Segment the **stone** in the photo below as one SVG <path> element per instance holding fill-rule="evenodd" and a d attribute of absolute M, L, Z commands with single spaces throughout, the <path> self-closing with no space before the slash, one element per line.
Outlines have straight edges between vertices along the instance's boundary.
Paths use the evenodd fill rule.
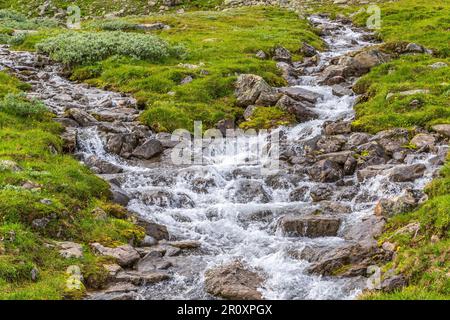
<path fill-rule="evenodd" d="M 117 165 L 114 164 L 100 158 L 94 155 L 90 155 L 85 161 L 86 165 L 92 168 L 95 168 L 96 173 L 107 174 L 114 174 L 123 172 L 123 169 Z"/>
<path fill-rule="evenodd" d="M 396 182 L 402 182 L 413 181 L 423 176 L 426 169 L 426 166 L 423 164 L 415 164 L 411 165 L 407 165 L 397 166 L 392 169 L 390 174 L 389 177 L 391 181 Z"/>
<path fill-rule="evenodd" d="M 346 138 L 342 135 L 335 135 L 333 136 L 322 136 L 317 140 L 316 145 L 316 149 L 321 153 L 325 153 L 325 154 L 338 152 L 341 151 L 346 142 Z"/>
<path fill-rule="evenodd" d="M 184 85 L 192 82 L 195 79 L 191 76 L 187 76 L 180 81 L 180 85 Z"/>
<path fill-rule="evenodd" d="M 127 267 L 131 266 L 140 259 L 140 256 L 136 250 L 132 246 L 128 245 L 124 245 L 113 248 L 106 247 L 98 243 L 92 243 L 91 246 L 94 251 L 101 255 L 113 257 L 121 267 Z"/>
<path fill-rule="evenodd" d="M 281 46 L 278 46 L 273 49 L 273 53 L 272 56 L 273 60 L 281 62 L 291 63 L 292 59 L 292 56 L 290 52 L 285 48 Z"/>
<path fill-rule="evenodd" d="M 340 165 L 344 165 L 349 157 L 353 158 L 354 153 L 351 151 L 338 151 L 340 152 L 335 152 L 323 154 L 318 155 L 317 158 L 319 160 L 329 160 L 334 162 Z"/>
<path fill-rule="evenodd" d="M 233 119 L 222 119 L 215 125 L 216 129 L 218 129 L 221 133 L 223 137 L 226 137 L 227 135 L 227 131 L 230 130 L 234 130 L 235 128 L 235 123 Z"/>
<path fill-rule="evenodd" d="M 323 99 L 323 95 L 314 92 L 300 87 L 283 87 L 278 89 L 279 92 L 288 96 L 295 100 L 300 101 L 304 101 L 309 102 L 311 107 L 320 99 Z"/>
<path fill-rule="evenodd" d="M 370 141 L 371 135 L 366 133 L 356 132 L 350 135 L 345 143 L 345 149 L 353 149 Z"/>
<path fill-rule="evenodd" d="M 357 175 L 358 181 L 360 181 L 361 182 L 374 177 L 378 175 L 384 174 L 386 171 L 391 169 L 393 167 L 390 165 L 374 165 L 372 166 L 368 166 L 362 169 L 357 171 Z"/>
<path fill-rule="evenodd" d="M 85 127 L 94 125 L 98 122 L 93 116 L 89 114 L 85 111 L 77 108 L 72 108 L 67 111 L 69 117 L 76 121 L 80 126 Z"/>
<path fill-rule="evenodd" d="M 142 218 L 137 218 L 136 220 L 136 224 L 144 228 L 145 230 L 146 235 L 147 235 L 157 240 L 157 241 L 162 240 L 169 240 L 170 237 L 168 232 L 167 227 L 157 223 L 145 220 Z"/>
<path fill-rule="evenodd" d="M 130 283 L 136 286 L 141 286 L 158 283 L 159 282 L 170 279 L 170 275 L 164 272 L 150 272 L 128 271 L 120 271 L 115 277 L 115 282 L 121 282 Z"/>
<path fill-rule="evenodd" d="M 448 64 L 444 62 L 437 62 L 428 66 L 433 69 L 438 69 L 448 67 Z"/>
<path fill-rule="evenodd" d="M 65 241 L 63 242 L 57 242 L 56 245 L 60 248 L 59 253 L 62 257 L 67 259 L 74 258 L 82 258 L 83 256 L 83 249 L 82 245 L 74 242 Z"/>
<path fill-rule="evenodd" d="M 431 147 L 435 145 L 436 143 L 436 137 L 430 134 L 420 133 L 413 137 L 413 139 L 411 139 L 410 144 L 414 145 L 419 148 L 427 147 Z"/>
<path fill-rule="evenodd" d="M 302 42 L 301 49 L 300 47 L 300 52 L 303 56 L 308 57 L 312 57 L 316 55 L 317 53 L 316 49 L 312 46 L 305 42 Z"/>
<path fill-rule="evenodd" d="M 72 153 L 76 151 L 77 143 L 77 129 L 72 127 L 69 127 L 65 129 L 65 130 L 61 135 L 61 136 L 63 143 L 63 150 L 67 153 Z"/>
<path fill-rule="evenodd" d="M 387 242 L 383 242 L 382 247 L 383 250 L 388 251 L 394 252 L 396 249 L 396 245 L 393 243 L 386 241 Z"/>
<path fill-rule="evenodd" d="M 409 134 L 408 130 L 399 128 L 394 128 L 396 129 L 391 129 L 382 131 L 377 133 L 376 135 L 372 137 L 371 141 L 377 142 L 384 150 L 386 154 L 391 155 L 396 152 L 403 150 L 405 145 L 409 144 Z"/>
<path fill-rule="evenodd" d="M 450 124 L 440 124 L 432 126 L 432 130 L 443 136 L 447 138 L 450 138 Z"/>
<path fill-rule="evenodd" d="M 403 96 L 407 96 L 421 94 L 428 94 L 431 92 L 427 89 L 414 89 L 416 90 L 401 91 L 403 92 L 388 93 L 386 97 L 386 100 L 388 100 L 392 97 L 396 95 Z"/>
<path fill-rule="evenodd" d="M 342 168 L 337 163 L 330 160 L 320 160 L 311 167 L 308 171 L 309 176 L 313 181 L 322 182 L 335 182 L 342 178 L 344 174 Z"/>
<path fill-rule="evenodd" d="M 163 149 L 163 147 L 160 141 L 156 139 L 149 139 L 140 146 L 139 146 L 134 150 L 132 154 L 133 156 L 141 159 L 145 159 L 147 160 L 158 155 L 162 153 Z"/>
<path fill-rule="evenodd" d="M 162 30 L 166 30 L 170 29 L 170 26 L 160 22 L 155 22 L 157 23 L 145 24 L 139 24 L 135 26 L 136 29 L 146 31 Z"/>
<path fill-rule="evenodd" d="M 255 112 L 256 106 L 254 105 L 249 105 L 245 110 L 243 114 L 244 119 L 247 121 L 251 120 L 251 119 L 253 116 L 254 110 Z"/>
<path fill-rule="evenodd" d="M 309 200 L 309 188 L 306 186 L 301 187 L 297 188 L 290 192 L 289 197 L 289 201 L 292 202 L 305 202 Z"/>
<path fill-rule="evenodd" d="M 383 250 L 373 246 L 367 246 L 350 242 L 330 249 L 324 250 L 323 254 L 316 255 L 309 259 L 311 263 L 307 270 L 309 273 L 318 274 L 325 276 L 335 276 L 337 275 L 342 277 L 367 276 L 367 270 L 369 266 L 377 265 L 386 261 L 389 259 L 390 255 Z"/>
<path fill-rule="evenodd" d="M 336 236 L 340 226 L 341 222 L 340 218 L 314 215 L 298 216 L 294 216 L 288 215 L 281 218 L 279 222 L 279 227 L 283 234 L 290 237 L 307 237 L 311 238 L 332 236 Z"/>
<path fill-rule="evenodd" d="M 110 200 L 125 207 L 127 206 L 131 199 L 130 198 L 126 192 L 117 186 L 113 184 L 110 184 L 111 190 L 110 188 L 111 193 L 110 196 Z"/>
<path fill-rule="evenodd" d="M 407 285 L 407 281 L 403 275 L 394 275 L 386 277 L 382 280 L 381 285 L 381 290 L 384 292 L 392 292 L 400 289 Z"/>
<path fill-rule="evenodd" d="M 209 294 L 227 299 L 238 300 L 261 300 L 263 295 L 257 290 L 262 284 L 264 280 L 263 277 L 256 272 L 251 270 L 240 262 L 236 261 L 225 265 L 212 268 L 205 272 L 205 289 Z"/>
<path fill-rule="evenodd" d="M 304 122 L 312 120 L 318 118 L 318 115 L 314 112 L 304 103 L 297 101 L 286 95 L 284 95 L 277 101 L 276 107 L 288 112 L 288 113 L 293 114 L 298 122 Z"/>
<path fill-rule="evenodd" d="M 201 243 L 199 241 L 191 240 L 182 240 L 178 241 L 169 241 L 164 243 L 170 246 L 184 250 L 188 250 L 197 249 L 201 247 Z"/>
<path fill-rule="evenodd" d="M 354 94 L 353 90 L 350 89 L 343 86 L 339 84 L 336 84 L 332 86 L 332 94 L 338 97 L 349 96 L 353 95 Z"/>
<path fill-rule="evenodd" d="M 272 198 L 270 194 L 266 190 L 263 183 L 255 180 L 237 180 L 227 191 L 227 198 L 237 203 L 247 203 L 251 202 L 262 203 L 266 203 L 270 202 Z"/>
<path fill-rule="evenodd" d="M 141 241 L 140 246 L 143 247 L 150 247 L 155 245 L 159 242 L 156 239 L 148 235 L 145 235 L 143 240 Z"/>
<path fill-rule="evenodd" d="M 332 198 L 333 194 L 333 190 L 328 186 L 327 186 L 316 185 L 312 187 L 310 191 L 310 195 L 312 199 L 314 202 L 318 202 L 324 200 L 329 200 Z"/>
<path fill-rule="evenodd" d="M 263 60 L 267 59 L 267 55 L 264 51 L 260 50 L 254 55 L 259 59 Z"/>
<path fill-rule="evenodd" d="M 236 87 L 235 94 L 237 99 L 236 102 L 237 106 L 246 107 L 250 105 L 254 105 L 260 96 L 263 91 L 266 97 L 271 96 L 276 96 L 276 90 L 269 86 L 265 80 L 261 77 L 256 75 L 248 74 L 243 74 L 238 77 L 235 86 Z M 275 100 L 273 104 L 277 103 Z"/>
<path fill-rule="evenodd" d="M 376 215 L 386 217 L 384 218 L 389 218 L 395 215 L 404 213 L 409 212 L 416 208 L 419 204 L 425 201 L 427 197 L 424 193 L 409 189 L 407 189 L 399 196 L 388 199 L 380 199 L 375 207 L 374 212 Z"/>
<path fill-rule="evenodd" d="M 45 229 L 46 225 L 47 226 L 49 222 L 50 224 L 50 219 L 45 217 L 44 218 L 36 219 L 33 220 L 31 224 L 33 228 L 38 229 Z"/>
<path fill-rule="evenodd" d="M 7 171 L 17 172 L 22 171 L 22 168 L 15 162 L 11 160 L 0 160 L 0 171 Z"/>

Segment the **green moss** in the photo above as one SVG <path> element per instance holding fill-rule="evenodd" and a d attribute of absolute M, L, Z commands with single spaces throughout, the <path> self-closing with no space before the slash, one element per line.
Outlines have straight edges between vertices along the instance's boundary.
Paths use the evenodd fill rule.
<path fill-rule="evenodd" d="M 245 130 L 250 129 L 268 129 L 280 126 L 285 126 L 290 125 L 296 122 L 295 116 L 284 111 L 277 107 L 256 107 L 251 118 L 247 121 L 241 123 L 239 127 Z"/>

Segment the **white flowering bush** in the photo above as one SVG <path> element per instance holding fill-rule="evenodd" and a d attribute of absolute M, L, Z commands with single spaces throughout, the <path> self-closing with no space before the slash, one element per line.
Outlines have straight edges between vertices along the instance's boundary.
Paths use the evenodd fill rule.
<path fill-rule="evenodd" d="M 49 55 L 51 59 L 71 66 L 97 62 L 114 55 L 127 56 L 138 59 L 159 62 L 164 60 L 172 56 L 179 56 L 183 54 L 184 49 L 178 46 L 171 46 L 165 41 L 156 36 L 152 35 L 113 31 L 111 32 L 72 32 L 61 34 L 55 37 L 49 38 L 37 44 L 36 48 L 38 52 Z"/>

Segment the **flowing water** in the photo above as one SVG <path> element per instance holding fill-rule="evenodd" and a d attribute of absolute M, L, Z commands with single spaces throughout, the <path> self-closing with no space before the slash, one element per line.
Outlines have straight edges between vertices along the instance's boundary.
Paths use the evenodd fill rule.
<path fill-rule="evenodd" d="M 265 159 L 258 163 L 242 161 L 257 155 L 249 153 L 243 146 L 267 142 L 271 136 L 267 135 L 251 138 L 237 138 L 238 153 L 231 157 L 217 149 L 203 158 L 204 165 L 172 165 L 167 154 L 159 161 L 148 163 L 131 162 L 105 151 L 103 139 L 96 126 L 78 129 L 78 151 L 85 156 L 94 155 L 122 167 L 124 171 L 114 176 L 120 186 L 132 199 L 128 206 L 129 210 L 167 227 L 173 239 L 201 241 L 201 249 L 178 257 L 170 271 L 173 276 L 171 280 L 142 288 L 139 293 L 142 299 L 210 299 L 203 286 L 205 269 L 238 259 L 259 270 L 267 279 L 260 290 L 265 298 L 274 299 L 352 299 L 366 287 L 366 279 L 358 277 L 347 278 L 325 277 L 308 274 L 305 270 L 310 264 L 306 261 L 297 259 L 290 253 L 300 251 L 308 245 L 333 248 L 349 241 L 345 236 L 348 229 L 363 223 L 364 219 L 372 215 L 375 202 L 382 197 L 397 195 L 411 185 L 407 183 L 392 183 L 383 174 L 359 184 L 355 176 L 347 177 L 347 185 L 357 186 L 357 194 L 339 202 L 351 207 L 351 213 L 345 214 L 337 237 L 302 238 L 284 236 L 277 228 L 278 219 L 286 213 L 302 214 L 305 208 L 314 208 L 315 204 L 310 201 L 289 201 L 291 190 L 304 186 L 308 189 L 317 183 L 309 180 L 307 176 L 297 172 L 298 168 L 281 164 L 280 172 L 273 174 L 264 174 L 261 170 Z M 372 44 L 364 40 L 365 31 L 319 17 L 311 17 L 312 23 L 326 27 L 331 33 L 323 38 L 328 46 L 327 51 L 319 54 L 320 62 L 317 66 L 307 68 L 304 75 L 297 80 L 298 86 L 317 93 L 323 96 L 314 107 L 320 118 L 289 128 L 281 128 L 276 131 L 282 139 L 282 146 L 301 152 L 304 145 L 321 135 L 324 122 L 352 118 L 355 96 L 334 96 L 330 86 L 318 84 L 320 71 L 336 57 Z M 135 105 L 132 98 L 70 82 L 59 75 L 60 67 L 53 65 L 39 67 L 29 67 L 30 71 L 38 76 L 31 82 L 33 89 L 30 95 L 40 98 L 57 114 L 62 114 L 61 100 L 71 102 L 77 94 L 76 107 L 88 110 L 112 110 Z M 34 54 L 6 51 L 4 47 L 0 51 L 1 64 L 18 72 L 21 66 L 32 65 L 37 60 Z M 434 167 L 429 164 L 430 154 L 418 154 L 408 158 L 406 163 L 424 163 L 428 167 L 424 178 L 415 181 L 413 188 L 422 188 L 431 178 Z M 122 119 L 122 123 L 133 123 L 136 115 L 130 111 L 128 119 Z M 257 186 L 253 195 L 246 193 L 247 186 Z M 70 98 L 65 97 L 62 92 L 69 92 Z M 106 107 L 104 101 L 113 101 Z"/>

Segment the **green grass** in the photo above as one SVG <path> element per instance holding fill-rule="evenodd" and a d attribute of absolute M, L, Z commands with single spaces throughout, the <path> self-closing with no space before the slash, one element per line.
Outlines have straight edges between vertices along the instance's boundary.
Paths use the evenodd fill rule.
<path fill-rule="evenodd" d="M 124 209 L 108 202 L 109 190 L 107 183 L 97 177 L 71 156 L 63 155 L 60 137 L 61 127 L 52 120 L 50 114 L 39 109 L 39 117 L 34 111 L 39 102 L 26 102 L 22 97 L 17 100 L 11 99 L 11 93 L 18 93 L 27 86 L 0 71 L 0 140 L 0 161 L 7 160 L 13 161 L 21 168 L 17 172 L 1 166 L 0 173 L 0 240 L 0 299 L 48 299 L 77 298 L 84 292 L 71 292 L 66 290 L 66 281 L 68 276 L 65 272 L 70 265 L 78 265 L 91 286 L 100 286 L 105 272 L 101 266 L 105 259 L 94 256 L 90 251 L 88 244 L 97 241 L 112 246 L 143 238 L 143 231 L 126 220 L 122 220 Z M 62 259 L 55 248 L 43 244 L 51 244 L 53 240 L 71 240 L 85 245 L 85 256 L 80 259 Z M 96 218 L 91 212 L 98 207 L 103 208 L 108 215 L 105 219 Z M 34 219 L 48 218 L 48 224 L 43 228 L 36 228 L 33 224 Z M 40 273 L 36 281 L 31 280 L 31 271 L 34 267 Z M 26 182 L 36 185 L 32 190 L 22 187 Z M 27 108 L 34 112 L 25 112 Z M 15 111 L 14 105 L 19 106 Z"/>
<path fill-rule="evenodd" d="M 89 66 L 75 68 L 72 76 L 73 80 L 82 80 L 94 85 L 120 91 L 132 93 L 142 107 L 147 109 L 142 116 L 142 121 L 157 131 L 171 131 L 177 128 L 192 129 L 194 120 L 203 120 L 205 129 L 212 127 L 216 122 L 224 118 L 239 119 L 243 110 L 234 106 L 234 83 L 238 73 L 252 73 L 262 75 L 271 85 L 280 86 L 285 84 L 274 61 L 257 59 L 254 54 L 259 50 L 269 51 L 278 44 L 285 46 L 294 53 L 299 49 L 301 41 L 307 41 L 320 48 L 322 44 L 319 38 L 310 28 L 305 20 L 300 20 L 294 13 L 271 7 L 253 8 L 234 9 L 224 12 L 190 12 L 183 15 L 170 14 L 128 20 L 137 23 L 163 22 L 170 25 L 171 29 L 158 32 L 159 36 L 171 43 L 181 45 L 186 48 L 187 56 L 182 60 L 176 59 L 160 64 L 154 64 L 126 57 L 114 57 Z M 187 84 L 180 85 L 181 80 L 190 75 L 194 80 Z M 180 63 L 199 66 L 194 69 L 183 67 Z M 296 59 L 302 58 L 296 53 Z"/>

